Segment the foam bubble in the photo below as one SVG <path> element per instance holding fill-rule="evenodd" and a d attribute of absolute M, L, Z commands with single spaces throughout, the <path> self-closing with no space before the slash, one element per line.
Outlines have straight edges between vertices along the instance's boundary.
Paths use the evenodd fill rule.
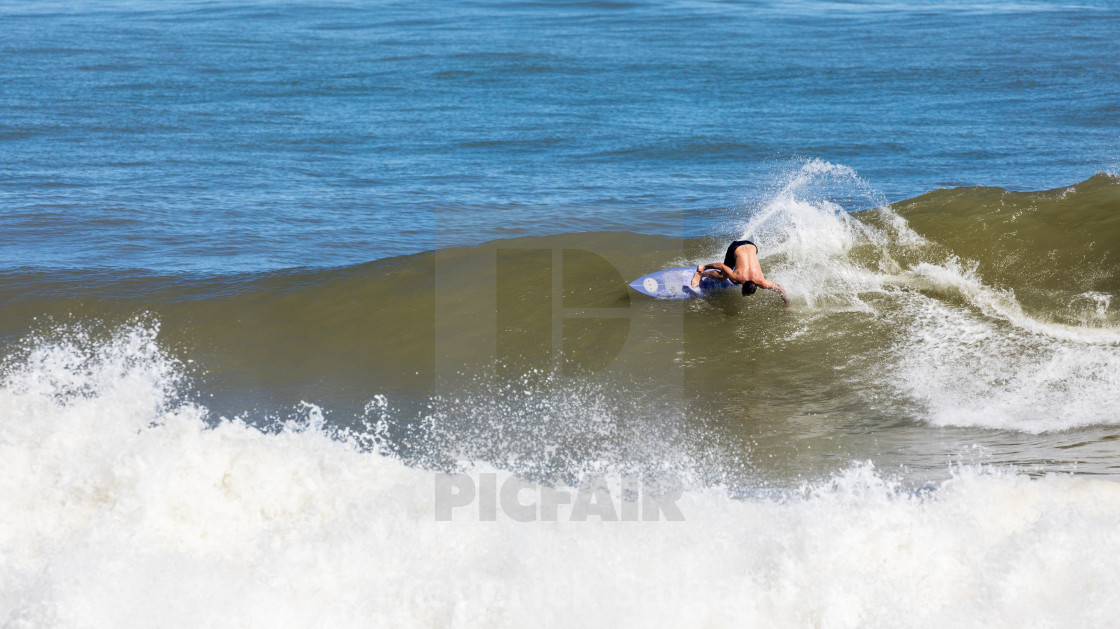
<path fill-rule="evenodd" d="M 1083 324 L 1088 325 L 1092 323 L 1107 322 L 1109 318 L 1109 312 L 1113 296 L 1109 294 L 1095 291 L 1087 291 L 1074 297 L 1069 305 L 1070 311 L 1082 313 L 1079 318 Z"/>

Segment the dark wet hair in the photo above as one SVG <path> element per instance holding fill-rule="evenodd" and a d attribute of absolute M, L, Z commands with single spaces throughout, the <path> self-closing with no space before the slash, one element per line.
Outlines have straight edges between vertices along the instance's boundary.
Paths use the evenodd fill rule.
<path fill-rule="evenodd" d="M 742 294 L 744 297 L 755 293 L 757 289 L 757 285 L 752 281 L 746 281 L 742 286 Z"/>

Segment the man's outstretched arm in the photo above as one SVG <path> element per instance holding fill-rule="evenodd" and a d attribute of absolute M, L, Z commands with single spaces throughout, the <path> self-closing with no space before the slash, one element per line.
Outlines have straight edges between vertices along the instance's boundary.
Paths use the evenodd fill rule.
<path fill-rule="evenodd" d="M 755 284 L 762 288 L 771 290 L 779 294 L 783 300 L 785 305 L 789 306 L 791 302 L 788 296 L 786 289 L 776 282 L 769 281 L 764 279 L 755 280 Z"/>

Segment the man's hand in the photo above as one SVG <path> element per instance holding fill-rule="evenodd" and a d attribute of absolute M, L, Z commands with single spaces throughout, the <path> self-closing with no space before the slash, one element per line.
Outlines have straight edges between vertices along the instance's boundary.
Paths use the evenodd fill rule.
<path fill-rule="evenodd" d="M 789 308 L 791 301 L 785 288 L 779 284 L 772 282 L 772 289 L 780 295 L 784 303 L 784 307 Z"/>
<path fill-rule="evenodd" d="M 691 281 L 691 287 L 698 287 L 700 283 L 704 269 L 704 265 L 702 264 L 697 266 L 697 270 L 694 275 Z"/>

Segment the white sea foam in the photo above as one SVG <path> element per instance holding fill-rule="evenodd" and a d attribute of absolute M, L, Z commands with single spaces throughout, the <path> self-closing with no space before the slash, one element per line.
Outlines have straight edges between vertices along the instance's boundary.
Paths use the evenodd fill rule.
<path fill-rule="evenodd" d="M 1085 292 L 1070 304 L 1071 311 L 1084 313 L 1085 326 L 1065 325 L 1033 317 L 1023 310 L 1012 291 L 987 287 L 977 273 L 975 264 L 954 258 L 931 260 L 922 248 L 929 244 L 883 201 L 875 227 L 852 218 L 847 209 L 863 209 L 880 199 L 850 168 L 813 160 L 788 173 L 769 199 L 751 212 L 743 229 L 745 236 L 759 239 L 766 275 L 786 286 L 802 313 L 818 316 L 855 309 L 871 315 L 890 344 L 888 351 L 865 357 L 873 373 L 864 376 L 877 379 L 916 405 L 921 418 L 938 425 L 976 426 L 1034 432 L 1062 430 L 1088 425 L 1120 423 L 1120 330 L 1106 325 L 1112 296 Z M 928 261 L 904 264 L 891 257 L 897 251 L 908 251 Z M 840 197 L 857 199 L 860 206 L 846 209 L 832 199 Z M 960 299 L 946 300 L 926 296 L 922 291 L 953 295 Z"/>
<path fill-rule="evenodd" d="M 858 310 L 871 313 L 872 309 L 863 299 L 867 294 L 882 292 L 884 278 L 900 269 L 886 252 L 889 243 L 920 244 L 923 240 L 907 226 L 905 221 L 891 211 L 885 199 L 872 190 L 851 168 L 818 160 L 810 160 L 787 172 L 765 202 L 751 212 L 745 224 L 741 226 L 742 238 L 754 239 L 759 243 L 761 260 L 767 277 L 783 284 L 797 302 L 812 310 Z M 834 200 L 838 195 L 860 204 L 857 209 L 878 208 L 887 228 L 877 228 L 853 218 L 847 209 Z M 862 248 L 871 252 L 870 263 L 851 260 L 853 249 Z"/>
<path fill-rule="evenodd" d="M 914 296 L 909 308 L 905 339 L 896 347 L 897 357 L 890 379 L 899 391 L 924 405 L 927 420 L 938 425 L 977 426 L 1035 432 L 1061 430 L 1095 424 L 1120 423 L 1120 354 L 1114 346 L 1068 341 L 997 324 L 965 310 L 953 308 L 935 300 Z"/>
<path fill-rule="evenodd" d="M 895 296 L 902 310 L 889 318 L 903 337 L 894 347 L 895 361 L 882 375 L 897 391 L 923 405 L 926 420 L 938 425 L 975 426 L 1032 432 L 1057 431 L 1089 425 L 1120 423 L 1120 331 L 1109 327 L 1066 325 L 1040 320 L 1025 313 L 1012 292 L 986 286 L 972 268 L 953 258 L 940 264 L 920 263 L 906 270 L 901 279 L 906 286 L 955 290 L 968 306 L 957 305 L 908 290 Z M 1088 296 L 1101 319 L 1110 303 L 1107 294 Z"/>
<path fill-rule="evenodd" d="M 0 621 L 5 627 L 283 627 L 768 626 L 1102 626 L 1120 614 L 1115 585 L 1120 578 L 1120 484 L 1059 475 L 1038 479 L 979 469 L 961 469 L 952 480 L 920 493 L 903 491 L 866 464 L 785 496 L 733 499 L 719 488 L 688 490 L 678 502 L 684 522 L 550 522 L 480 521 L 475 509 L 457 509 L 451 522 L 434 518 L 434 474 L 329 437 L 312 422 L 269 435 L 233 420 L 207 428 L 205 408 L 176 400 L 179 367 L 160 352 L 152 330 L 137 326 L 107 343 L 42 341 L 7 363 L 0 391 Z"/>
<path fill-rule="evenodd" d="M 990 318 L 1004 321 L 1021 330 L 1058 340 L 1078 342 L 1120 345 L 1120 329 L 1090 325 L 1075 326 L 1041 320 L 1028 315 L 1017 301 L 1012 291 L 995 289 L 985 285 L 976 274 L 975 265 L 966 265 L 953 256 L 940 264 L 920 263 L 910 267 L 904 275 L 898 279 L 916 287 L 929 286 L 957 291 L 975 309 Z M 1089 292 L 1077 296 L 1082 300 L 1090 301 L 1094 314 L 1098 320 L 1106 319 L 1111 297 L 1106 294 Z"/>

